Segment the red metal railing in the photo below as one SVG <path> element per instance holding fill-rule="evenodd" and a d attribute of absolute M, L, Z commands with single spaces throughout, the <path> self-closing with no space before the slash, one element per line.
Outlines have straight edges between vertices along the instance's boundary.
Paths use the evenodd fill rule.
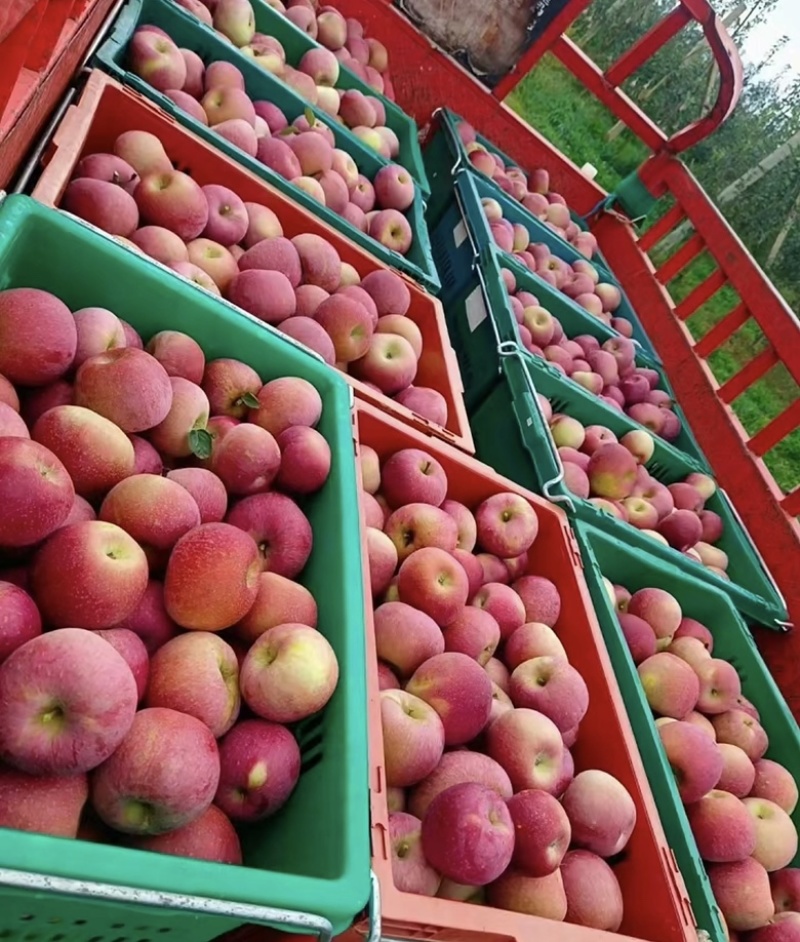
<path fill-rule="evenodd" d="M 663 153 L 646 164 L 640 175 L 655 196 L 671 195 L 675 205 L 641 236 L 616 214 L 602 214 L 593 227 L 605 256 L 618 275 L 661 356 L 688 419 L 722 486 L 728 491 L 786 599 L 792 622 L 800 626 L 800 580 L 797 575 L 800 556 L 800 485 L 783 494 L 762 458 L 800 426 L 800 394 L 754 434 L 748 433 L 732 408 L 736 400 L 778 366 L 784 367 L 784 383 L 800 385 L 800 322 L 681 160 Z M 794 634 L 788 638 L 764 632 L 757 638 L 772 672 L 796 715 L 800 714 L 800 660 Z M 762 336 L 740 371 L 720 384 L 707 361 L 732 337 L 747 324 L 756 325 Z M 734 292 L 738 300 L 702 336 L 694 336 L 685 322 L 724 289 Z M 712 264 L 703 281 L 676 305 L 669 293 L 669 285 L 702 256 Z M 656 268 L 649 257 L 677 228 L 689 222 L 695 231 Z"/>
<path fill-rule="evenodd" d="M 503 100 L 547 51 L 552 52 L 569 71 L 654 152 L 680 153 L 707 137 L 729 117 L 738 102 L 743 86 L 743 69 L 739 54 L 724 25 L 707 0 L 683 0 L 640 38 L 614 63 L 604 71 L 566 34 L 569 25 L 591 4 L 592 0 L 571 0 L 520 60 L 515 69 L 494 88 L 494 95 Z M 716 100 L 708 113 L 671 136 L 664 132 L 620 87 L 664 46 L 692 23 L 700 24 L 719 73 L 719 86 Z"/>

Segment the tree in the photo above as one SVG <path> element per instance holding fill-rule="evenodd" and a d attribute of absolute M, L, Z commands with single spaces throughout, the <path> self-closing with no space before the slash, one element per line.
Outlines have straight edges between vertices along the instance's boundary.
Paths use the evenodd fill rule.
<path fill-rule="evenodd" d="M 731 118 L 716 133 L 682 156 L 758 261 L 770 269 L 770 275 L 790 303 L 800 303 L 800 267 L 792 263 L 800 256 L 800 168 L 796 149 L 800 135 L 800 79 L 776 81 L 765 74 L 782 47 L 779 41 L 763 61 L 746 69 L 744 94 Z M 625 89 L 667 133 L 673 133 L 702 114 L 716 93 L 716 69 L 698 28 L 687 27 L 623 85 Z M 602 68 L 606 68 L 676 5 L 674 0 L 595 0 L 574 26 L 570 34 Z M 777 0 L 713 0 L 717 13 L 722 16 L 739 45 L 774 12 Z M 631 135 L 620 135 L 614 127 L 597 159 L 604 167 L 612 167 L 618 179 L 630 173 Z M 553 142 L 566 148 L 578 138 L 566 120 L 549 124 L 556 133 Z M 548 113 L 572 114 L 566 99 L 563 105 L 548 100 Z M 563 96 L 574 95 L 574 84 L 563 82 Z M 602 147 L 601 138 L 582 147 Z M 593 131 L 604 135 L 613 122 Z M 536 125 L 535 114 L 527 115 Z M 680 237 L 689 235 L 685 228 Z"/>

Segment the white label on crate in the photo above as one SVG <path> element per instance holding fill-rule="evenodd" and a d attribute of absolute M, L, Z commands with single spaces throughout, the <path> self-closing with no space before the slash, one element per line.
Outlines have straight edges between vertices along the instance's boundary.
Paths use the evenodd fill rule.
<path fill-rule="evenodd" d="M 453 232 L 455 247 L 458 249 L 467 237 L 467 231 L 465 223 L 462 219 L 454 229 Z"/>
<path fill-rule="evenodd" d="M 474 332 L 481 323 L 487 318 L 488 314 L 483 298 L 480 286 L 475 288 L 471 294 L 467 297 L 465 304 L 468 323 L 471 332 Z"/>

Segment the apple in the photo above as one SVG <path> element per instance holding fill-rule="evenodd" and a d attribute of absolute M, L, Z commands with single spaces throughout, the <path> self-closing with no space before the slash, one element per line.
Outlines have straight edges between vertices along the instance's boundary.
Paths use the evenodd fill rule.
<path fill-rule="evenodd" d="M 741 798 L 747 797 L 753 790 L 756 774 L 756 768 L 744 752 L 737 746 L 726 743 L 718 743 L 717 748 L 723 759 L 723 768 L 718 783 L 719 788 Z M 711 730 L 714 736 L 716 735 L 712 725 Z"/>
<path fill-rule="evenodd" d="M 525 607 L 519 595 L 509 586 L 499 582 L 486 582 L 473 596 L 470 604 L 492 615 L 497 622 L 501 633 L 501 640 L 506 640 L 524 623 L 526 615 Z"/>
<path fill-rule="evenodd" d="M 80 625 L 88 629 L 111 628 L 130 615 L 142 598 L 148 582 L 148 566 L 144 551 L 123 529 L 111 523 L 90 520 L 63 527 L 54 533 L 38 552 L 34 561 L 31 579 L 33 595 L 44 620 L 52 626 L 61 627 Z"/>
<path fill-rule="evenodd" d="M 670 643 L 679 628 L 683 616 L 680 605 L 675 597 L 665 590 L 658 588 L 645 588 L 634 593 L 627 605 L 627 613 L 641 618 L 651 626 L 658 640 L 659 651 L 665 649 Z"/>
<path fill-rule="evenodd" d="M 339 676 L 339 667 L 335 652 L 326 638 L 316 629 L 297 623 L 287 623 L 267 630 L 252 645 L 241 667 L 240 684 L 243 699 L 251 710 L 263 719 L 280 723 L 295 722 L 320 711 L 328 702 L 335 691 Z"/>
<path fill-rule="evenodd" d="M 200 817 L 178 829 L 163 834 L 136 838 L 131 841 L 132 846 L 141 850 L 233 865 L 242 865 L 242 854 L 239 838 L 229 818 L 216 805 L 210 805 Z"/>
<path fill-rule="evenodd" d="M 537 788 L 554 794 L 561 773 L 564 750 L 563 740 L 557 726 L 547 717 L 537 711 L 523 708 L 516 708 L 501 714 L 486 730 L 487 753 L 505 769 L 516 791 L 531 788 Z"/>
<path fill-rule="evenodd" d="M 269 817 L 280 809 L 290 797 L 299 780 L 301 769 L 301 752 L 293 735 L 286 727 L 259 719 L 247 719 L 235 725 L 219 742 L 220 774 L 219 785 L 214 799 L 215 803 L 234 821 L 253 822 Z"/>
<path fill-rule="evenodd" d="M 138 699 L 136 684 L 130 668 L 121 655 L 103 639 L 84 629 L 64 627 L 33 638 L 14 651 L 0 666 L 0 757 L 18 769 L 31 774 L 68 776 L 83 773 L 100 765 L 117 749 L 132 725 Z"/>
<path fill-rule="evenodd" d="M 65 775 L 31 775 L 8 766 L 0 765 L 0 828 L 7 828 L 73 839 L 78 835 L 82 810 L 88 798 L 89 789 L 87 777 L 83 774 Z"/>
<path fill-rule="evenodd" d="M 552 628 L 537 622 L 528 622 L 516 629 L 508 638 L 503 649 L 503 659 L 508 668 L 512 671 L 525 662 L 538 657 L 548 656 L 563 657 L 566 661 L 566 652 L 559 638 Z"/>
<path fill-rule="evenodd" d="M 443 725 L 438 713 L 424 701 L 403 690 L 390 689 L 381 691 L 380 700 L 386 782 L 388 786 L 403 787 L 414 785 L 426 778 L 435 769 L 442 757 L 445 737 Z"/>
<path fill-rule="evenodd" d="M 728 929 L 738 933 L 753 930 L 763 926 L 774 916 L 774 906 L 770 891 L 769 876 L 762 866 L 751 857 L 736 862 L 715 864 L 708 867 L 708 875 L 714 897 L 725 919 Z"/>
<path fill-rule="evenodd" d="M 146 691 L 149 679 L 150 669 L 149 654 L 143 641 L 136 633 L 129 629 L 116 627 L 97 631 L 96 634 L 112 646 L 123 658 L 132 672 L 137 688 L 137 700 L 141 701 Z"/>
<path fill-rule="evenodd" d="M 135 458 L 133 446 L 121 428 L 111 421 L 88 408 L 75 405 L 60 405 L 50 409 L 38 418 L 32 429 L 32 439 L 51 451 L 60 461 L 72 479 L 75 492 L 90 500 L 101 496 L 121 480 L 133 473 Z M 58 479 L 57 472 L 53 469 L 47 473 L 49 479 Z M 45 456 L 41 455 L 40 462 L 46 466 Z M 21 453 L 26 450 L 19 446 L 14 450 Z M 84 366 L 93 362 L 89 359 Z"/>
<path fill-rule="evenodd" d="M 507 492 L 492 495 L 478 506 L 475 516 L 478 543 L 482 549 L 503 558 L 515 557 L 528 550 L 534 542 L 538 533 L 539 523 L 535 511 L 528 501 L 516 494 Z"/>
<path fill-rule="evenodd" d="M 525 610 L 525 622 L 539 622 L 551 628 L 555 627 L 559 619 L 561 608 L 561 601 L 558 589 L 552 581 L 543 576 L 531 575 L 525 575 L 514 581 L 512 587 L 522 599 Z"/>
<path fill-rule="evenodd" d="M 715 789 L 687 807 L 687 816 L 701 856 L 705 861 L 715 863 L 726 863 L 744 860 L 754 853 L 756 846 L 756 831 L 755 818 L 739 798 L 725 791 Z"/>
<path fill-rule="evenodd" d="M 445 651 L 445 641 L 437 624 L 429 615 L 401 601 L 389 601 L 377 607 L 373 615 L 376 646 L 378 657 L 396 670 L 401 676 L 408 677 L 424 662 Z"/>
<path fill-rule="evenodd" d="M 434 547 L 423 547 L 411 553 L 402 563 L 398 573 L 398 588 L 400 599 L 428 614 L 441 627 L 445 627 L 453 622 L 467 601 L 469 585 L 466 573 L 463 568 L 447 551 Z M 384 466 L 384 478 L 387 471 Z"/>
<path fill-rule="evenodd" d="M 200 511 L 192 495 L 176 482 L 155 474 L 140 474 L 131 476 L 116 484 L 108 493 L 100 506 L 99 518 L 122 528 L 144 548 L 168 553 L 182 536 L 200 524 Z"/>
<path fill-rule="evenodd" d="M 0 610 L 4 614 L 0 625 L 0 665 L 15 650 L 42 633 L 42 620 L 36 604 L 27 592 L 18 586 L 6 581 L 0 581 Z"/>
<path fill-rule="evenodd" d="M 640 663 L 637 669 L 648 703 L 656 713 L 678 720 L 683 719 L 696 706 L 700 691 L 700 685 L 697 675 L 691 666 L 675 655 L 667 652 L 659 652 Z"/>
<path fill-rule="evenodd" d="M 510 799 L 513 791 L 508 776 L 499 764 L 486 755 L 466 749 L 461 749 L 445 753 L 433 771 L 412 790 L 408 803 L 410 812 L 420 818 L 424 818 L 431 803 L 437 795 L 454 785 L 466 782 L 475 782 L 493 790 L 504 800 Z"/>
<path fill-rule="evenodd" d="M 396 888 L 402 892 L 411 893 L 431 897 L 436 895 L 441 882 L 441 877 L 427 861 L 422 850 L 421 837 L 421 822 L 419 818 L 400 810 L 389 814 L 389 834 L 392 854 L 391 858 L 393 880 Z"/>
<path fill-rule="evenodd" d="M 496 619 L 486 610 L 473 606 L 466 606 L 451 624 L 443 631 L 445 650 L 451 652 L 460 652 L 476 660 L 479 665 L 484 666 L 494 653 L 500 643 L 501 637 L 500 627 Z"/>
<path fill-rule="evenodd" d="M 589 704 L 588 688 L 580 673 L 561 656 L 541 656 L 525 661 L 513 670 L 510 681 L 509 695 L 515 707 L 527 708 L 538 711 L 551 719 L 563 734 L 577 727 L 587 712 Z"/>
<path fill-rule="evenodd" d="M 530 876 L 526 872 L 512 868 L 506 871 L 501 877 L 488 887 L 486 897 L 489 905 L 516 912 L 560 922 L 564 921 L 567 911 L 567 901 L 560 869 L 543 877 Z"/>
<path fill-rule="evenodd" d="M 258 585 L 258 575 L 261 569 L 258 547 L 250 536 L 238 528 L 227 523 L 200 524 L 178 540 L 169 558 L 165 578 L 165 604 L 170 617 L 184 628 L 208 631 L 218 631 L 231 626 L 243 618 L 255 602 Z"/>
<path fill-rule="evenodd" d="M 150 676 L 146 701 L 147 707 L 164 707 L 193 716 L 203 721 L 218 739 L 231 728 L 238 717 L 240 702 L 238 681 L 239 671 L 235 651 L 219 637 L 204 632 L 180 635 L 170 640 L 154 654 L 150 667 Z"/>
<path fill-rule="evenodd" d="M 492 689 L 489 677 L 478 663 L 467 655 L 456 652 L 444 652 L 428 659 L 416 670 L 406 685 L 407 692 L 429 703 L 439 713 L 444 729 L 446 746 L 461 745 L 474 739 L 486 726 L 492 705 Z"/>
<path fill-rule="evenodd" d="M 786 912 L 784 911 L 800 912 L 800 868 L 786 868 L 770 874 L 770 881 L 776 913 Z"/>
<path fill-rule="evenodd" d="M 578 773 L 562 796 L 562 805 L 571 823 L 573 844 L 603 857 L 611 857 L 621 852 L 627 845 L 637 821 L 636 806 L 629 792 L 621 782 L 608 773 L 598 769 L 590 769 Z"/>
<path fill-rule="evenodd" d="M 674 774 L 679 794 L 683 802 L 688 805 L 700 799 L 719 784 L 725 765 L 725 756 L 721 747 L 703 731 L 685 721 L 673 721 L 660 726 L 658 731 L 669 763 Z"/>
<path fill-rule="evenodd" d="M 22 438 L 0 437 L 0 500 L 4 509 L 0 519 L 0 546 L 17 547 L 32 545 L 44 539 L 65 523 L 74 503 L 75 491 L 70 475 L 61 460 L 44 445 Z"/>
<path fill-rule="evenodd" d="M 445 790 L 433 799 L 423 819 L 421 832 L 423 853 L 428 862 L 442 875 L 461 884 L 480 886 L 493 882 L 504 872 L 510 863 L 514 847 L 514 827 L 510 813 L 503 799 L 493 790 L 475 783 L 461 783 Z"/>
<path fill-rule="evenodd" d="M 709 657 L 706 661 L 694 667 L 700 681 L 700 693 L 697 705 L 698 710 L 703 714 L 712 715 L 723 713 L 737 705 L 738 698 L 741 694 L 741 682 L 737 671 L 731 664 L 723 660 Z"/>
<path fill-rule="evenodd" d="M 792 815 L 798 803 L 798 786 L 791 773 L 783 766 L 773 760 L 762 758 L 754 762 L 754 778 L 751 789 L 748 793 L 757 798 L 767 799 L 773 802 L 783 809 L 786 813 Z"/>
<path fill-rule="evenodd" d="M 147 28 L 136 29 L 131 41 L 129 56 L 132 71 L 154 88 L 160 91 L 182 88 L 187 76 L 186 64 L 178 48 L 169 36 L 161 31 L 157 32 Z"/>
<path fill-rule="evenodd" d="M 571 826 L 566 813 L 556 798 L 546 792 L 531 789 L 518 792 L 506 802 L 514 827 L 516 838 L 512 860 L 512 864 L 534 877 L 546 876 L 558 870 L 570 844 L 571 836 Z"/>
<path fill-rule="evenodd" d="M 245 531 L 256 541 L 261 570 L 274 572 L 291 580 L 299 575 L 309 558 L 313 544 L 313 534 L 310 522 L 298 505 L 289 497 L 278 492 L 271 491 L 246 497 L 237 503 L 228 513 L 227 523 Z"/>
<path fill-rule="evenodd" d="M 92 779 L 92 804 L 100 818 L 116 830 L 135 835 L 160 834 L 189 824 L 201 816 L 212 803 L 220 778 L 220 760 L 216 741 L 207 726 L 195 717 L 166 708 L 147 708 L 136 713 L 129 730 L 114 754 L 95 770 Z"/>
<path fill-rule="evenodd" d="M 573 850 L 565 855 L 560 871 L 567 900 L 566 922 L 604 931 L 617 932 L 621 925 L 624 913 L 624 902 L 621 887 L 613 869 L 600 857 L 585 850 Z"/>
<path fill-rule="evenodd" d="M 789 865 L 796 855 L 798 847 L 798 835 L 794 824 L 785 810 L 775 803 L 764 798 L 751 797 L 743 799 L 742 803 L 754 821 L 756 840 L 756 846 L 751 856 L 769 872 L 777 871 Z"/>
<path fill-rule="evenodd" d="M 353 365 L 352 374 L 361 380 L 372 384 L 387 395 L 396 396 L 406 391 L 416 377 L 418 365 L 413 347 L 405 337 L 398 334 L 378 331 L 370 337 L 366 352 Z"/>
<path fill-rule="evenodd" d="M 735 708 L 721 714 L 715 715 L 712 719 L 718 742 L 724 742 L 739 746 L 754 763 L 763 757 L 768 745 L 768 738 L 766 733 L 758 720 L 741 708 Z"/>

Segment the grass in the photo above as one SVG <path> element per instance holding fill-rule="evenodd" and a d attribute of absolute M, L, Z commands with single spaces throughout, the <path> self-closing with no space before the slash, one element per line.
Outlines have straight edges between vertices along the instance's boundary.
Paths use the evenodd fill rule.
<path fill-rule="evenodd" d="M 640 166 L 648 151 L 627 129 L 613 141 L 608 140 L 608 132 L 616 123 L 615 117 L 554 59 L 547 57 L 517 87 L 505 102 L 579 165 L 589 161 L 598 169 L 597 182 L 609 192 Z M 778 365 L 733 402 L 733 409 L 749 435 L 753 435 L 798 399 L 800 391 L 783 366 Z M 767 342 L 756 323 L 750 320 L 709 357 L 708 363 L 717 380 L 722 383 L 733 376 L 760 351 L 766 348 Z M 800 484 L 800 428 L 796 430 L 763 458 L 781 489 L 787 492 Z M 699 339 L 739 303 L 739 297 L 726 285 L 686 322 L 695 339 Z M 713 272 L 715 266 L 710 256 L 704 252 L 667 286 L 676 304 Z M 656 219 L 666 208 L 660 205 L 653 214 Z"/>
<path fill-rule="evenodd" d="M 648 152 L 642 143 L 626 128 L 612 145 L 605 147 L 606 135 L 616 123 L 614 116 L 592 96 L 587 93 L 582 85 L 550 56 L 546 56 L 540 65 L 527 76 L 508 97 L 505 102 L 578 165 L 588 162 L 598 168 L 597 182 L 608 191 L 615 189 L 619 182 L 639 167 Z"/>

